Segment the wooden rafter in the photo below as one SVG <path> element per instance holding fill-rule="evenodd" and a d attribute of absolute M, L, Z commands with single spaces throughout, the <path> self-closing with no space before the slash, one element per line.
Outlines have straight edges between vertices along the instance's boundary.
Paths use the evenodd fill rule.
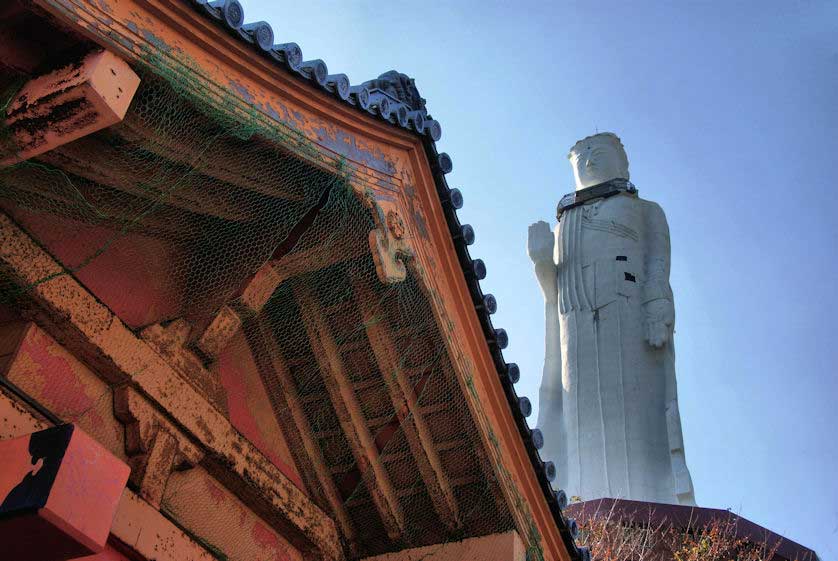
<path fill-rule="evenodd" d="M 405 527 L 404 516 L 391 480 L 384 467 L 378 450 L 352 386 L 351 381 L 341 358 L 338 346 L 334 340 L 316 297 L 308 286 L 300 284 L 295 287 L 295 295 L 300 306 L 308 338 L 340 423 L 349 443 L 359 471 L 368 489 L 390 539 L 397 540 L 404 536 Z"/>
<path fill-rule="evenodd" d="M 366 333 L 398 418 L 435 509 L 442 522 L 451 530 L 459 528 L 461 523 L 458 505 L 439 456 L 435 449 L 431 432 L 420 409 L 417 397 L 411 384 L 395 353 L 396 346 L 389 332 L 385 316 L 374 293 L 361 281 L 356 278 L 353 283 L 355 297 L 363 318 Z"/>
<path fill-rule="evenodd" d="M 80 177 L 152 202 L 206 216 L 212 216 L 236 222 L 246 222 L 254 219 L 255 215 L 251 201 L 229 185 L 201 174 L 201 170 L 144 157 L 142 152 L 116 147 L 100 138 L 91 136 L 63 146 L 56 150 L 41 155 L 40 160 Z"/>
<path fill-rule="evenodd" d="M 153 208 L 153 203 L 127 194 L 97 185 L 83 178 L 69 176 L 62 171 L 53 172 L 33 165 L 4 170 L 4 187 L 3 198 L 33 209 L 48 210 L 78 221 L 105 225 L 115 228 L 155 235 L 166 239 L 185 240 L 195 236 L 198 231 L 192 215 L 183 215 L 174 221 L 162 208 L 158 211 Z"/>
<path fill-rule="evenodd" d="M 280 284 L 284 281 L 304 273 L 316 271 L 346 260 L 354 258 L 362 254 L 365 248 L 349 239 L 340 239 L 332 249 L 326 252 L 320 245 L 264 263 L 246 283 L 240 295 L 229 305 L 225 305 L 208 321 L 195 341 L 196 346 L 207 359 L 215 359 L 224 349 L 240 330 L 243 320 L 260 313 Z M 235 269 L 248 269 L 245 265 Z"/>
<path fill-rule="evenodd" d="M 476 460 L 479 466 L 491 494 L 495 506 L 499 513 L 507 512 L 508 508 L 506 499 L 503 493 L 496 469 L 492 462 L 491 456 L 483 447 L 482 442 L 476 428 L 475 429 L 462 431 L 466 434 L 466 441 L 474 451 Z M 452 378 L 457 375 L 448 361 L 443 361 L 442 366 L 446 377 Z"/>
<path fill-rule="evenodd" d="M 329 506 L 351 550 L 357 554 L 357 536 L 349 515 L 344 505 L 304 411 L 293 378 L 286 365 L 283 357 L 274 337 L 268 318 L 261 314 L 244 325 L 245 334 L 263 378 L 267 386 L 279 390 L 267 392 L 275 410 L 284 416 L 289 415 L 294 427 L 285 427 L 284 433 L 294 437 L 288 440 L 299 440 L 305 455 L 302 462 L 298 462 L 311 481 L 314 493 L 322 495 Z"/>
<path fill-rule="evenodd" d="M 241 157 L 242 145 L 236 145 L 229 140 L 229 134 L 219 134 L 216 130 L 214 138 L 210 130 L 202 135 L 173 135 L 166 128 L 158 127 L 151 128 L 135 115 L 129 114 L 114 132 L 133 144 L 159 156 L 189 167 L 198 167 L 202 173 L 245 190 L 293 201 L 304 200 L 304 181 L 305 173 L 301 172 L 303 164 L 293 164 L 290 159 L 278 161 L 276 149 L 271 149 L 258 139 L 251 140 L 247 157 Z M 288 169 L 285 174 L 289 177 L 286 183 L 277 182 L 275 177 L 265 175 L 258 170 L 274 169 L 284 164 Z M 200 117 L 193 109 L 193 118 L 187 121 L 193 123 Z M 198 140 L 203 137 L 209 139 L 209 144 Z M 190 111 L 189 107 L 182 107 L 182 111 Z"/>
<path fill-rule="evenodd" d="M 368 250 L 365 244 L 342 236 L 334 242 L 332 247 L 326 248 L 321 244 L 302 250 L 293 252 L 278 259 L 273 259 L 262 266 L 248 282 L 238 299 L 238 303 L 249 312 L 257 313 L 262 309 L 278 286 L 285 280 L 307 273 L 323 269 L 332 265 L 358 257 Z"/>

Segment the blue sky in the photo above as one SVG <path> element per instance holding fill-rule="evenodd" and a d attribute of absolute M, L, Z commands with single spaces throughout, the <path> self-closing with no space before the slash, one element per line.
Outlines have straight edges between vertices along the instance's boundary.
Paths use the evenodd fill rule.
<path fill-rule="evenodd" d="M 838 257 L 838 110 L 838 1 L 700 2 L 358 2 L 243 0 L 247 21 L 263 19 L 273 24 L 277 42 L 299 42 L 305 59 L 324 58 L 331 72 L 344 72 L 357 84 L 392 68 L 413 75 L 431 113 L 444 126 L 439 148 L 452 156 L 455 167 L 448 180 L 464 192 L 466 204 L 459 217 L 475 226 L 478 240 L 472 253 L 486 261 L 489 272 L 483 286 L 500 300 L 495 323 L 508 329 L 511 342 L 505 356 L 521 365 L 520 393 L 537 398 L 543 352 L 543 305 L 525 250 L 528 223 L 554 217 L 556 202 L 573 184 L 566 151 L 577 140 L 597 130 L 617 132 L 627 149 L 632 177 L 642 196 L 661 203 L 670 221 L 677 316 L 676 348 L 680 403 L 688 458 L 700 506 L 727 508 L 818 551 L 824 561 L 838 561 Z"/>

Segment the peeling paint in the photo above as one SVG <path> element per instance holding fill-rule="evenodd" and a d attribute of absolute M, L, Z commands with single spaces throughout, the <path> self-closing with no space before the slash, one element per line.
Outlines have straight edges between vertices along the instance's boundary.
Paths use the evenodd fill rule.
<path fill-rule="evenodd" d="M 252 105 L 254 104 L 254 96 L 250 92 L 246 86 L 235 80 L 230 80 L 229 83 L 230 87 L 236 92 L 247 102 Z"/>
<path fill-rule="evenodd" d="M 313 102 L 311 107 L 289 96 L 288 106 L 262 93 L 265 82 L 243 79 L 244 74 L 227 62 L 219 62 L 206 46 L 206 38 L 202 37 L 199 46 L 195 47 L 195 38 L 178 38 L 179 31 L 188 36 L 189 30 L 176 29 L 176 33 L 157 22 L 153 33 L 135 26 L 135 31 L 155 49 L 168 54 L 172 45 L 185 45 L 202 62 L 203 68 L 223 88 L 226 83 L 239 98 L 269 114 L 279 122 L 293 127 L 310 138 L 317 137 L 321 153 L 335 152 L 371 170 L 396 177 L 391 183 L 370 172 L 364 180 L 382 190 L 398 190 L 398 173 L 404 182 L 409 209 L 399 209 L 415 226 L 423 239 L 428 240 L 428 219 L 420 208 L 412 181 L 405 180 L 412 176 L 404 170 L 411 165 L 400 149 L 388 144 L 386 138 L 374 138 L 378 133 L 370 133 L 368 138 L 361 133 L 356 136 L 342 130 L 329 119 L 338 121 L 344 117 L 332 114 L 325 120 L 317 116 L 324 109 Z M 231 486 L 258 490 L 261 499 L 275 507 L 281 499 L 287 503 L 289 484 L 276 473 L 252 447 L 216 416 L 185 396 L 191 395 L 174 379 L 173 374 L 152 357 L 131 355 L 126 349 L 99 350 L 112 343 L 109 339 L 119 333 L 121 343 L 134 344 L 129 335 L 121 333 L 124 328 L 112 315 L 108 316 L 107 334 L 94 333 L 90 326 L 83 326 L 86 309 L 82 306 L 70 320 L 63 318 L 60 322 L 74 323 L 72 337 L 95 337 L 86 343 L 95 351 L 122 367 L 127 363 L 147 369 L 142 376 L 133 381 L 163 406 L 211 451 L 210 457 L 230 469 Z M 486 374 L 483 363 L 472 378 L 470 363 L 467 368 L 469 393 L 474 392 L 474 400 L 486 393 L 483 378 Z M 451 307 L 448 296 L 453 296 L 452 290 L 441 296 L 436 291 L 445 289 L 445 280 L 428 287 L 444 308 Z M 301 512 L 296 503 L 285 506 L 282 516 L 293 517 Z M 55 286 L 65 289 L 70 279 L 60 278 Z M 456 324 L 450 319 L 439 324 L 452 329 Z M 430 210 L 432 227 L 439 229 L 437 219 Z M 468 323 L 457 314 L 457 327 Z M 502 464 L 499 469 L 504 476 L 512 479 Z M 155 10 L 166 11 L 167 5 L 155 6 Z M 503 433 L 504 443 L 510 442 L 508 434 Z M 301 525 L 308 524 L 308 520 L 296 520 Z M 433 253 L 436 248 L 426 248 L 427 253 Z M 265 481 L 270 476 L 281 481 Z M 518 494 L 516 504 L 524 500 Z M 165 39 L 171 39 L 171 45 L 164 42 L 160 44 Z M 436 262 L 432 256 L 425 261 Z M 516 476 L 522 477 L 518 466 Z M 181 410 L 186 404 L 192 409 Z M 480 422 L 490 422 L 485 416 Z M 126 0 L 125 5 L 133 2 Z"/>
<path fill-rule="evenodd" d="M 157 48 L 163 51 L 167 52 L 171 52 L 172 48 L 161 38 L 152 32 L 148 30 L 142 30 L 142 35 L 149 43 L 153 45 Z"/>
<path fill-rule="evenodd" d="M 104 12 L 108 14 L 112 14 L 114 12 L 113 11 L 109 4 L 104 0 L 97 0 L 97 3 L 100 9 Z"/>
<path fill-rule="evenodd" d="M 360 146 L 355 136 L 342 131 L 331 132 L 326 127 L 314 128 L 322 145 L 351 160 L 377 171 L 391 175 L 396 171 L 395 165 L 387 159 L 383 152 L 377 147 L 371 150 Z"/>

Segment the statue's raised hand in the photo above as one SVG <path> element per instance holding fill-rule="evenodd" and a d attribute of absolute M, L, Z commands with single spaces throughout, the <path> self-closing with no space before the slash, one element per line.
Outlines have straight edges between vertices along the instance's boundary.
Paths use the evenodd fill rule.
<path fill-rule="evenodd" d="M 553 262 L 554 242 L 554 236 L 548 223 L 543 221 L 539 221 L 529 226 L 528 237 L 528 254 L 531 260 L 537 264 L 547 262 Z"/>
<path fill-rule="evenodd" d="M 656 348 L 661 348 L 670 340 L 672 335 L 675 316 L 674 315 L 674 306 L 671 300 L 664 299 L 659 299 L 648 302 L 645 306 L 646 318 L 646 339 L 649 344 Z"/>

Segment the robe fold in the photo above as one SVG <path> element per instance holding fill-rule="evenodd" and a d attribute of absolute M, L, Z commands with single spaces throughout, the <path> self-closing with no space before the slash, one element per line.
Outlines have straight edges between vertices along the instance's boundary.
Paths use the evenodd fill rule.
<path fill-rule="evenodd" d="M 559 336 L 557 366 L 545 367 L 538 424 L 546 436 L 542 456 L 556 461 L 560 487 L 584 500 L 608 497 L 678 504 L 694 504 L 692 485 L 685 462 L 677 402 L 672 338 L 661 348 L 652 347 L 646 340 L 646 303 L 662 299 L 671 307 L 672 295 L 669 285 L 669 233 L 665 217 L 659 206 L 627 192 L 565 210 L 555 231 L 555 256 L 558 291 L 556 302 L 559 331 L 548 329 L 548 337 Z"/>

